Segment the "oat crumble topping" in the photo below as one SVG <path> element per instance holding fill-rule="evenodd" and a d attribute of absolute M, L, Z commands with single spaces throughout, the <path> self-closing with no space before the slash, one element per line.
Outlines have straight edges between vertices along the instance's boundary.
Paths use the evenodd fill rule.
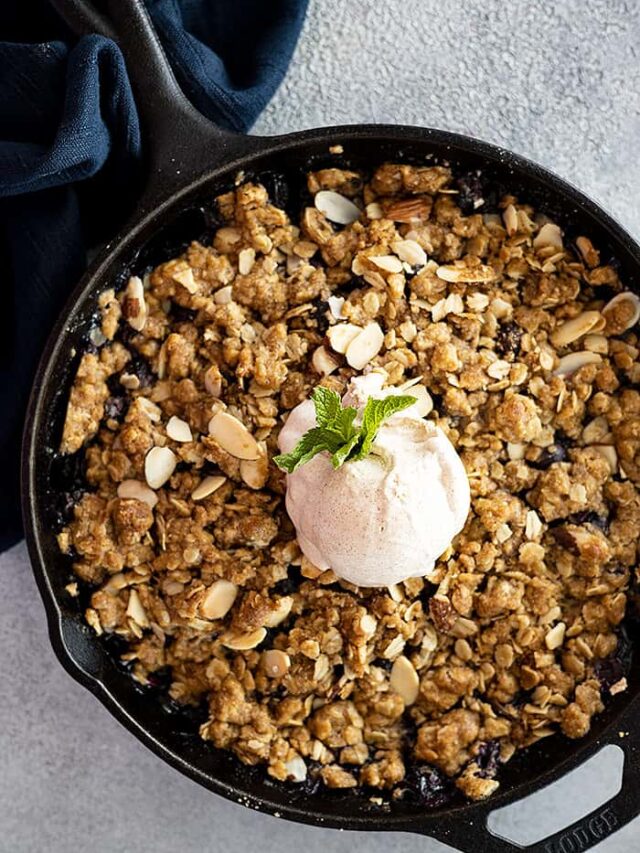
<path fill-rule="evenodd" d="M 585 235 L 565 246 L 561 229 L 512 196 L 501 199 L 499 213 L 476 213 L 446 166 L 383 164 L 370 177 L 331 167 L 308 174 L 308 190 L 323 202 L 303 208 L 298 224 L 270 202 L 264 187 L 246 182 L 216 199 L 222 223 L 209 246 L 193 242 L 182 255 L 100 297 L 102 346 L 83 353 L 69 400 L 60 453 L 83 456 L 87 484 L 58 540 L 62 551 L 72 556 L 76 577 L 93 589 L 86 618 L 95 633 L 122 637 L 134 678 L 146 685 L 158 672 L 170 672 L 170 695 L 176 702 L 208 707 L 200 736 L 279 780 L 317 779 L 330 788 L 366 786 L 401 798 L 416 772 L 426 788 L 448 776 L 467 798 L 482 799 L 497 789 L 496 768 L 517 750 L 559 732 L 572 739 L 584 736 L 607 695 L 627 688 L 615 663 L 640 534 L 640 423 L 638 303 Z M 472 489 L 472 512 L 428 583 L 416 577 L 387 589 L 358 589 L 311 565 L 300 553 L 284 508 L 284 476 L 271 461 L 284 417 L 319 384 L 343 393 L 351 376 L 383 368 L 392 386 L 418 376 L 425 388 L 428 416 L 446 432 L 464 461 Z"/>

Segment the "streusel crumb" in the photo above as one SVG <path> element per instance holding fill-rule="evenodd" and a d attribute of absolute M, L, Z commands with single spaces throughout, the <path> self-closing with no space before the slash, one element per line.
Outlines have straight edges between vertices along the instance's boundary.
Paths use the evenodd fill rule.
<path fill-rule="evenodd" d="M 582 738 L 609 693 L 627 686 L 617 661 L 640 528 L 640 448 L 639 337 L 631 323 L 638 305 L 629 294 L 608 305 L 625 287 L 586 236 L 577 236 L 577 253 L 564 243 L 561 229 L 513 197 L 503 199 L 499 213 L 482 214 L 482 203 L 443 166 L 386 163 L 371 176 L 331 167 L 308 174 L 308 193 L 337 193 L 362 210 L 356 221 L 340 226 L 311 204 L 294 219 L 270 202 L 265 187 L 245 182 L 216 200 L 222 224 L 206 244 L 194 243 L 117 294 L 109 289 L 100 298 L 102 345 L 82 355 L 70 397 L 60 451 L 83 454 L 87 484 L 58 540 L 80 579 L 93 587 L 87 621 L 98 634 L 116 634 L 128 645 L 124 657 L 142 686 L 170 672 L 169 695 L 179 703 L 207 706 L 201 737 L 282 781 L 320 780 L 330 788 L 384 788 L 398 798 L 420 778 L 423 790 L 448 778 L 469 798 L 482 799 L 497 789 L 496 770 L 518 750 L 555 733 Z M 284 506 L 284 476 L 271 461 L 284 418 L 318 383 L 343 393 L 351 376 L 374 369 L 386 371 L 389 385 L 419 377 L 434 403 L 429 417 L 444 430 L 463 459 L 471 485 L 472 505 L 467 524 L 437 564 L 435 576 L 380 589 L 357 589 L 303 559 Z M 357 370 L 344 342 L 370 323 L 379 325 L 381 344 Z"/>

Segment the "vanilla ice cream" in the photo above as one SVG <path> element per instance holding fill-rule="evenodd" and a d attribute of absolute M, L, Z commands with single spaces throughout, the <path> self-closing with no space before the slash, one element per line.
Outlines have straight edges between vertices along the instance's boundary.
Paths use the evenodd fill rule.
<path fill-rule="evenodd" d="M 297 532 L 298 542 L 305 556 L 320 569 L 332 569 L 340 578 L 362 587 L 387 586 L 415 576 L 426 576 L 432 572 L 436 561 L 464 525 L 470 506 L 470 490 L 464 466 L 450 441 L 440 428 L 421 417 L 418 403 L 385 420 L 380 428 L 371 454 L 362 460 L 347 462 L 335 470 L 327 453 L 319 454 L 287 476 L 286 508 Z M 314 402 L 308 399 L 292 410 L 279 436 L 279 446 L 283 454 L 291 452 L 305 432 L 316 425 Z M 412 394 L 412 390 L 383 389 L 384 374 L 373 373 L 353 379 L 342 404 L 363 408 L 369 396 L 379 398 L 391 393 Z"/>

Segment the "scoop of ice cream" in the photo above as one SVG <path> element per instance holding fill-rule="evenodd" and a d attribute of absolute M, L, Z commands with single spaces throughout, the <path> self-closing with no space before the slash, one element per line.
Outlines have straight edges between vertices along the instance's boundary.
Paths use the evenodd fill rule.
<path fill-rule="evenodd" d="M 469 484 L 463 464 L 450 441 L 440 428 L 421 417 L 415 405 L 387 419 L 380 428 L 371 454 L 362 460 L 348 462 L 336 471 L 327 453 L 322 453 L 287 476 L 286 507 L 296 529 L 299 544 L 306 557 L 320 569 L 331 568 L 339 577 L 356 585 L 367 587 L 387 586 L 415 576 L 426 576 L 432 572 L 436 561 L 465 523 L 470 503 Z M 291 452 L 303 434 L 316 425 L 314 403 L 309 399 L 293 409 L 279 436 L 279 448 L 284 453 Z M 342 404 L 363 408 L 369 396 L 383 397 L 390 393 L 412 393 L 382 388 L 384 377 L 379 374 L 371 374 L 353 380 Z"/>

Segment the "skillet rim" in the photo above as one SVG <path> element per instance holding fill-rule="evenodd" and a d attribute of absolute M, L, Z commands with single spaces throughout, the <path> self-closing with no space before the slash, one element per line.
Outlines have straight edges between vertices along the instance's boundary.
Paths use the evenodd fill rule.
<path fill-rule="evenodd" d="M 606 736 L 640 710 L 640 690 L 613 717 L 594 742 L 586 741 L 531 782 L 527 780 L 506 790 L 499 790 L 486 802 L 470 802 L 412 817 L 380 814 L 324 815 L 313 811 L 297 803 L 284 804 L 241 790 L 205 774 L 163 743 L 127 712 L 102 680 L 83 669 L 66 642 L 61 607 L 53 591 L 42 546 L 37 494 L 31 487 L 35 479 L 38 436 L 46 429 L 43 398 L 54 367 L 81 306 L 97 291 L 121 253 L 125 253 L 137 244 L 143 245 L 151 238 L 143 232 L 149 228 L 160 229 L 164 216 L 193 194 L 232 171 L 250 167 L 254 161 L 308 145 L 321 146 L 367 139 L 374 143 L 419 143 L 427 147 L 430 142 L 449 149 L 452 157 L 459 153 L 470 154 L 532 180 L 561 199 L 563 208 L 573 204 L 620 244 L 631 257 L 640 281 L 640 246 L 607 211 L 572 184 L 537 163 L 500 146 L 461 133 L 406 125 L 357 124 L 309 129 L 275 137 L 237 136 L 229 149 L 240 149 L 228 160 L 216 164 L 159 200 L 151 201 L 102 248 L 71 293 L 45 345 L 33 383 L 25 420 L 21 460 L 21 502 L 29 557 L 46 613 L 50 639 L 56 655 L 68 673 L 97 697 L 112 715 L 159 757 L 191 779 L 227 799 L 273 815 L 308 824 L 339 829 L 427 832 L 450 842 L 448 832 L 437 834 L 437 822 L 469 820 L 469 828 L 480 829 L 472 820 L 541 789 L 577 767 L 608 743 L 617 741 Z M 625 767 L 631 762 L 627 753 Z M 640 798 L 635 812 L 640 810 Z"/>

